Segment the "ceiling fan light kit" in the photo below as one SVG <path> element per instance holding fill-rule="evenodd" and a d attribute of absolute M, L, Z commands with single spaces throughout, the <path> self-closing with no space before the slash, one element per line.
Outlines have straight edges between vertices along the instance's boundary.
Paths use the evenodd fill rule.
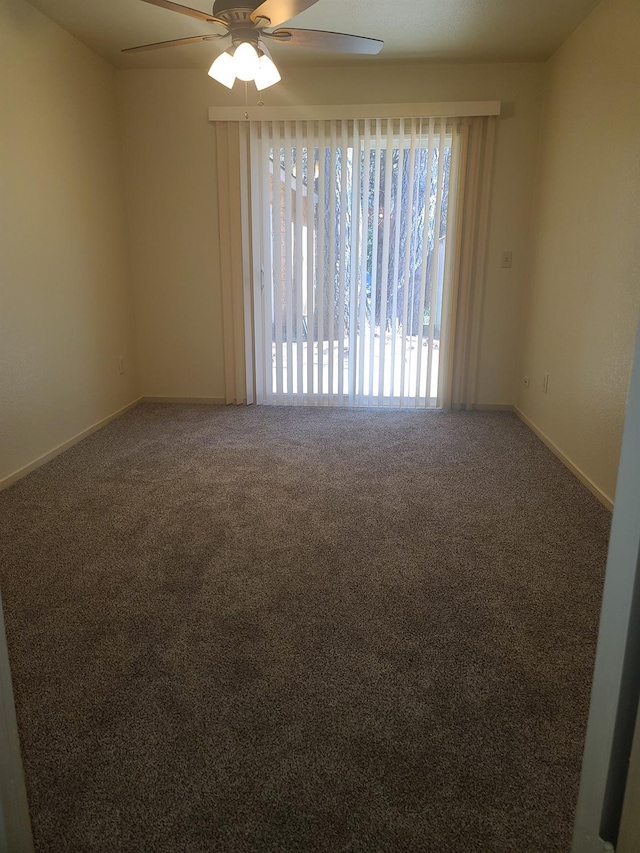
<path fill-rule="evenodd" d="M 216 58 L 207 73 L 218 82 L 230 89 L 233 88 L 236 79 L 246 82 L 253 81 L 256 87 L 260 91 L 278 82 L 281 78 L 279 71 L 263 45 L 258 45 L 257 51 L 251 42 L 242 42 L 231 51 L 226 51 Z"/>

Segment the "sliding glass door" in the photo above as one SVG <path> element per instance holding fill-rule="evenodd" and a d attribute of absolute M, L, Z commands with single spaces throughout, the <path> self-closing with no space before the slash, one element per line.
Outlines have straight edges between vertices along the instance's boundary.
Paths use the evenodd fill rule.
<path fill-rule="evenodd" d="M 452 161 L 451 131 L 443 119 L 379 119 L 358 121 L 266 122 L 251 124 L 251 239 L 253 258 L 253 347 L 257 402 L 271 404 L 434 407 L 438 400 L 440 340 Z"/>

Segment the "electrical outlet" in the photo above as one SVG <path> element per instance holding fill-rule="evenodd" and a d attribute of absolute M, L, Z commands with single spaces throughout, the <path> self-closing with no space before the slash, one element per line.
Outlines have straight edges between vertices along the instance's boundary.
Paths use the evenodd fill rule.
<path fill-rule="evenodd" d="M 545 373 L 543 377 L 542 389 L 545 394 L 548 392 L 549 373 Z"/>
<path fill-rule="evenodd" d="M 524 376 L 523 380 L 523 384 L 525 388 L 529 388 L 530 386 L 530 377 L 528 376 Z"/>
<path fill-rule="evenodd" d="M 501 258 L 501 268 L 512 268 L 512 259 L 513 251 L 503 251 Z"/>
<path fill-rule="evenodd" d="M 125 372 L 125 361 L 124 356 L 119 356 L 118 361 L 118 365 L 119 373 L 122 374 Z"/>

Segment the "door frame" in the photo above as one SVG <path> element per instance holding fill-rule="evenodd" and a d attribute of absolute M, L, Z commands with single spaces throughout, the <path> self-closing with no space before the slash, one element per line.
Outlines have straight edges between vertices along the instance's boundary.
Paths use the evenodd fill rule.
<path fill-rule="evenodd" d="M 572 853 L 598 853 L 611 847 L 617 836 L 626 784 L 640 691 L 640 534 L 640 324 L 637 335 L 625 421 L 606 570 L 599 631 L 579 795 L 575 819 Z"/>
<path fill-rule="evenodd" d="M 11 679 L 1 595 L 0 593 L 0 853 L 32 853 L 33 846 L 30 821 L 21 755 Z"/>

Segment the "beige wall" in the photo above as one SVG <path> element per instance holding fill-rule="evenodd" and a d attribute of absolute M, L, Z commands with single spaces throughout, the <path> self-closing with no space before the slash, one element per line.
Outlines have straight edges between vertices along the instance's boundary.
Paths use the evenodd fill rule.
<path fill-rule="evenodd" d="M 0 263 L 0 481 L 133 400 L 138 394 L 134 357 L 132 311 L 128 288 L 114 70 L 23 0 L 0 0 Z M 125 355 L 127 372 L 121 376 L 118 371 L 118 356 Z"/>
<path fill-rule="evenodd" d="M 121 103 L 142 393 L 152 396 L 224 397 L 221 304 L 218 256 L 213 126 L 208 122 L 207 107 L 216 104 L 237 105 L 241 92 L 230 93 L 199 70 L 147 70 L 118 72 Z M 487 404 L 512 404 L 516 393 L 521 301 L 529 259 L 530 209 L 537 152 L 540 115 L 546 72 L 542 64 L 430 65 L 426 64 L 373 66 L 354 63 L 346 67 L 284 69 L 282 83 L 264 94 L 266 104 L 291 104 L 474 100 L 502 100 L 506 114 L 499 124 L 489 239 L 488 268 L 480 366 L 479 400 Z M 500 252 L 506 248 L 514 251 L 513 269 L 500 269 Z"/>
<path fill-rule="evenodd" d="M 550 63 L 550 85 L 543 143 L 531 279 L 523 320 L 524 342 L 520 373 L 531 377 L 530 389 L 519 388 L 518 407 L 608 497 L 614 494 L 634 336 L 640 305 L 640 65 L 640 4 L 635 0 L 604 0 L 558 51 Z M 542 394 L 543 373 L 550 373 L 548 394 Z"/>

